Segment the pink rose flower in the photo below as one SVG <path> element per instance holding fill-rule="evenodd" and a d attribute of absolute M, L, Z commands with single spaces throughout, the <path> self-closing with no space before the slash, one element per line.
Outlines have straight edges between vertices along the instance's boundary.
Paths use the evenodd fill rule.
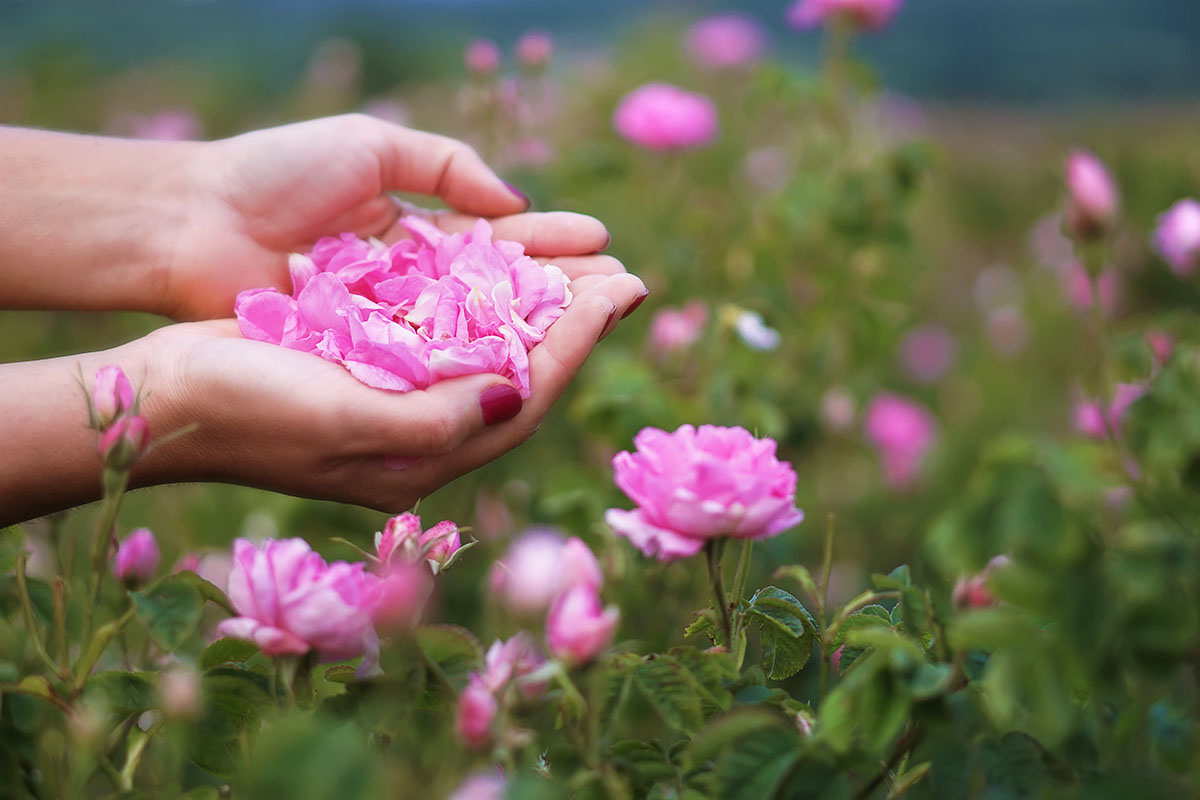
<path fill-rule="evenodd" d="M 515 47 L 515 56 L 519 65 L 528 70 L 538 70 L 544 68 L 549 62 L 553 55 L 554 49 L 553 41 L 547 33 L 540 31 L 530 31 L 521 36 Z"/>
<path fill-rule="evenodd" d="M 1158 225 L 1153 235 L 1153 247 L 1177 275 L 1189 275 L 1200 263 L 1200 203 L 1190 197 L 1177 202 L 1158 218 Z"/>
<path fill-rule="evenodd" d="M 699 147 L 710 144 L 717 137 L 719 126 L 716 107 L 708 97 L 687 91 L 667 83 L 651 83 L 642 86 L 626 95 L 618 105 L 613 118 L 614 127 L 621 136 L 632 143 L 651 150 L 666 151 Z"/>
<path fill-rule="evenodd" d="M 790 465 L 776 459 L 776 442 L 770 438 L 756 439 L 744 428 L 684 425 L 672 434 L 653 428 L 643 429 L 635 438 L 636 452 L 619 452 L 613 460 L 615 482 L 637 506 L 635 510 L 609 509 L 604 519 L 616 533 L 627 538 L 646 555 L 667 561 L 697 554 L 708 540 L 723 537 L 758 539 L 773 536 L 802 522 L 805 514 L 795 506 L 796 474 Z"/>
<path fill-rule="evenodd" d="M 470 72 L 481 75 L 488 75 L 494 73 L 499 67 L 501 56 L 499 47 L 492 41 L 485 39 L 477 39 L 468 43 L 464 51 L 464 62 L 466 67 Z"/>
<path fill-rule="evenodd" d="M 887 26 L 900 8 L 903 0 L 797 0 L 787 11 L 787 22 L 792 27 L 802 31 L 829 24 L 836 18 L 846 19 L 853 27 L 862 30 L 879 30 Z"/>
<path fill-rule="evenodd" d="M 495 563 L 489 576 L 489 588 L 511 612 L 521 615 L 534 615 L 545 611 L 557 596 L 575 585 L 590 585 L 598 588 L 603 585 L 603 574 L 593 553 L 581 539 L 575 537 L 565 540 L 551 529 L 534 529 L 517 539 L 502 558 Z"/>
<path fill-rule="evenodd" d="M 456 523 L 448 520 L 438 523 L 420 535 L 419 542 L 432 571 L 437 574 L 445 564 L 461 548 L 461 542 L 459 529 Z"/>
<path fill-rule="evenodd" d="M 398 561 L 415 561 L 419 555 L 419 547 L 422 530 L 420 516 L 406 512 L 391 518 L 386 522 L 382 531 L 376 533 L 375 539 L 377 559 L 381 566 L 388 567 L 394 559 Z"/>
<path fill-rule="evenodd" d="M 910 331 L 904 338 L 901 344 L 901 360 L 908 374 L 916 380 L 923 383 L 932 383 L 942 377 L 953 365 L 957 352 L 957 341 L 947 328 L 940 325 L 926 325 Z"/>
<path fill-rule="evenodd" d="M 385 634 L 411 629 L 417 624 L 433 587 L 428 569 L 417 564 L 398 561 L 382 569 L 377 579 L 369 580 L 366 604 L 372 621 L 379 632 Z"/>
<path fill-rule="evenodd" d="M 579 585 L 568 590 L 557 599 L 551 608 L 547 619 L 546 628 L 547 641 L 551 652 L 555 657 L 574 665 L 587 663 L 611 645 L 619 620 L 619 612 L 614 606 L 603 607 L 595 586 Z"/>
<path fill-rule="evenodd" d="M 529 634 L 523 631 L 517 633 L 504 642 L 495 641 L 489 649 L 485 658 L 485 669 L 482 679 L 483 684 L 494 694 L 499 694 L 510 681 L 518 681 L 534 672 L 545 663 L 545 657 L 536 640 Z M 522 692 L 527 699 L 535 698 L 545 690 L 545 682 L 522 684 Z"/>
<path fill-rule="evenodd" d="M 133 387 L 121 368 L 115 365 L 106 365 L 97 370 L 91 393 L 93 419 L 91 424 L 99 430 L 107 429 L 118 417 L 132 409 L 136 399 Z"/>
<path fill-rule="evenodd" d="M 234 559 L 228 582 L 228 596 L 239 616 L 222 621 L 218 627 L 220 635 L 253 641 L 266 655 L 302 654 L 316 649 L 325 660 L 345 659 L 361 654 L 366 647 L 373 647 L 376 639 L 371 617 L 374 584 L 378 579 L 365 571 L 363 565 L 340 562 L 329 564 L 301 538 L 282 540 L 265 540 L 259 548 L 244 538 L 236 540 L 233 547 Z"/>
<path fill-rule="evenodd" d="M 1011 562 L 1007 555 L 998 555 L 991 559 L 983 571 L 975 575 L 960 577 L 956 583 L 952 595 L 952 602 L 956 608 L 987 608 L 996 605 L 997 600 L 988 586 L 988 581 L 993 571 L 1003 568 Z"/>
<path fill-rule="evenodd" d="M 1119 194 L 1113 178 L 1100 160 L 1091 152 L 1081 149 L 1075 149 L 1067 157 L 1064 176 L 1068 194 L 1066 210 L 1066 221 L 1068 229 L 1078 238 L 1095 238 L 1106 233 L 1115 225 L 1119 208 Z"/>
<path fill-rule="evenodd" d="M 750 16 L 739 13 L 723 13 L 707 17 L 693 24 L 686 34 L 685 47 L 690 57 L 699 65 L 716 68 L 725 68 L 745 66 L 759 60 L 765 48 L 766 42 L 761 26 Z"/>
<path fill-rule="evenodd" d="M 1113 393 L 1112 400 L 1106 410 L 1096 400 L 1086 399 L 1077 400 L 1073 413 L 1073 422 L 1075 430 L 1083 436 L 1096 439 L 1106 439 L 1110 434 L 1114 436 L 1119 435 L 1125 415 L 1130 407 L 1147 392 L 1145 384 L 1118 383 Z"/>
<path fill-rule="evenodd" d="M 460 693 L 456 717 L 456 726 L 459 737 L 471 749 L 482 750 L 492 742 L 491 727 L 498 710 L 498 703 L 493 695 L 484 684 L 481 677 L 473 674 L 469 679 L 468 685 Z"/>
<path fill-rule="evenodd" d="M 492 772 L 482 772 L 470 775 L 446 800 L 503 800 L 507 789 L 507 785 L 503 775 L 497 771 Z"/>
<path fill-rule="evenodd" d="M 1158 366 L 1163 366 L 1168 362 L 1173 352 L 1175 343 L 1174 338 L 1165 332 L 1156 330 L 1146 331 L 1144 338 L 1151 350 Z"/>
<path fill-rule="evenodd" d="M 908 489 L 915 484 L 922 462 L 933 444 L 936 433 L 935 421 L 925 409 L 913 402 L 894 394 L 882 393 L 873 398 L 865 413 L 864 431 L 867 438 L 879 452 L 885 482 L 894 489 Z"/>
<path fill-rule="evenodd" d="M 139 527 L 120 542 L 112 564 L 113 575 L 119 580 L 128 583 L 145 582 L 153 578 L 161 559 L 161 554 L 154 535 L 149 529 Z"/>
<path fill-rule="evenodd" d="M 525 254 L 522 244 L 492 239 L 492 228 L 482 219 L 469 234 L 445 234 L 426 220 L 412 215 L 400 221 L 412 237 L 389 246 L 360 240 L 352 234 L 320 239 L 309 255 L 291 258 L 293 292 L 290 297 L 270 288 L 241 292 L 234 307 L 242 336 L 308 352 L 339 364 L 368 386 L 395 391 L 420 389 L 444 379 L 471 374 L 494 373 L 510 379 L 525 398 L 529 396 L 529 350 L 544 339 L 549 326 L 561 316 L 571 298 L 567 278 L 556 265 L 543 266 Z"/>
<path fill-rule="evenodd" d="M 663 308 L 656 313 L 651 321 L 649 333 L 649 344 L 655 353 L 665 355 L 685 349 L 695 342 L 700 335 L 708 318 L 708 310 L 701 301 L 691 301 L 681 308 Z"/>
<path fill-rule="evenodd" d="M 150 440 L 148 424 L 145 418 L 139 415 L 126 415 L 118 418 L 99 435 L 98 452 L 105 466 L 114 470 L 123 471 L 131 469 L 145 452 Z"/>

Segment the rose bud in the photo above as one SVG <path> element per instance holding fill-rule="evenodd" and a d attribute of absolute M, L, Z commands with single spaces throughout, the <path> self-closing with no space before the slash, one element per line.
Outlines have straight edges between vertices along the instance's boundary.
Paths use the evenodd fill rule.
<path fill-rule="evenodd" d="M 144 582 L 153 578 L 161 559 L 160 551 L 154 536 L 148 528 L 138 528 L 120 542 L 112 564 L 113 574 L 117 579 L 130 584 Z"/>
<path fill-rule="evenodd" d="M 565 540 L 551 529 L 533 529 L 516 540 L 502 558 L 494 564 L 489 577 L 489 587 L 511 613 L 522 615 L 530 615 L 543 613 L 558 595 L 578 584 L 587 584 L 599 588 L 603 583 L 603 573 L 594 555 L 584 542 L 576 537 Z"/>
<path fill-rule="evenodd" d="M 472 675 L 468 683 L 459 696 L 456 718 L 456 726 L 459 737 L 471 749 L 482 750 L 492 742 L 491 729 L 492 723 L 497 713 L 498 705 L 494 697 L 478 675 Z"/>
<path fill-rule="evenodd" d="M 481 75 L 489 75 L 498 70 L 501 56 L 499 48 L 494 42 L 484 39 L 478 39 L 469 43 L 464 52 L 464 63 L 470 72 Z"/>
<path fill-rule="evenodd" d="M 403 513 L 388 520 L 381 532 L 376 533 L 375 541 L 378 560 L 381 566 L 388 567 L 394 559 L 411 562 L 417 560 L 421 542 L 421 522 L 419 516 L 411 513 Z"/>
<path fill-rule="evenodd" d="M 1119 208 L 1119 195 L 1115 182 L 1101 161 L 1093 154 L 1085 150 L 1078 149 L 1071 152 L 1066 162 L 1065 179 L 1068 195 L 1066 214 L 1067 228 L 1073 236 L 1079 239 L 1092 239 L 1101 237 L 1112 229 L 1116 222 Z"/>
<path fill-rule="evenodd" d="M 135 402 L 135 395 L 132 385 L 120 367 L 115 365 L 107 365 L 100 368 L 96 374 L 91 394 L 93 418 L 92 425 L 99 430 L 107 429 L 121 415 L 131 410 Z"/>
<path fill-rule="evenodd" d="M 997 601 L 987 584 L 993 570 L 1003 567 L 1010 563 L 1010 559 L 1004 555 L 999 555 L 990 560 L 982 572 L 976 575 L 960 577 L 955 586 L 952 595 L 952 601 L 955 607 L 960 609 L 981 608 L 987 608 L 996 605 Z"/>
<path fill-rule="evenodd" d="M 419 535 L 419 543 L 425 554 L 426 559 L 433 574 L 438 574 L 446 563 L 461 548 L 461 541 L 457 523 L 447 520 L 439 523 Z"/>
<path fill-rule="evenodd" d="M 595 587 L 587 585 L 578 585 L 568 590 L 556 600 L 549 613 L 546 625 L 548 646 L 555 657 L 575 665 L 586 663 L 609 647 L 619 621 L 619 612 L 614 606 L 603 607 Z"/>
<path fill-rule="evenodd" d="M 554 51 L 553 41 L 549 35 L 540 31 L 530 31 L 522 36 L 518 41 L 515 48 L 515 56 L 519 65 L 528 70 L 533 71 L 542 69 L 549 63 Z"/>
<path fill-rule="evenodd" d="M 495 641 L 487 652 L 485 660 L 485 671 L 482 678 L 484 684 L 492 692 L 499 693 L 510 680 L 517 681 L 534 672 L 545 663 L 545 657 L 540 647 L 529 633 L 519 632 L 505 642 Z M 522 683 L 521 689 L 527 699 L 533 699 L 545 690 L 545 682 Z"/>
<path fill-rule="evenodd" d="M 1154 248 L 1175 273 L 1180 276 L 1188 275 L 1200 265 L 1200 203 L 1193 199 L 1188 198 L 1179 201 L 1158 218 L 1158 225 L 1153 235 Z"/>
<path fill-rule="evenodd" d="M 149 428 L 145 418 L 139 415 L 121 416 L 109 427 L 100 434 L 98 445 L 98 451 L 105 465 L 112 470 L 127 471 L 137 462 L 144 453 L 149 442 Z"/>

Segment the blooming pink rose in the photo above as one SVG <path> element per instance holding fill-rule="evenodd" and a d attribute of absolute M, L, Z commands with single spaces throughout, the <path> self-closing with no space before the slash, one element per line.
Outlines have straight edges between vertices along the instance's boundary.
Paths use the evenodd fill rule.
<path fill-rule="evenodd" d="M 481 772 L 469 776 L 446 800 L 503 800 L 507 789 L 507 785 L 503 775 L 498 772 Z"/>
<path fill-rule="evenodd" d="M 760 58 L 765 48 L 766 42 L 761 26 L 750 16 L 739 13 L 723 13 L 707 17 L 693 24 L 686 34 L 685 46 L 690 57 L 700 65 L 717 68 L 738 67 L 753 63 Z"/>
<path fill-rule="evenodd" d="M 901 360 L 907 372 L 915 379 L 923 383 L 932 383 L 944 375 L 953 365 L 957 352 L 957 342 L 948 329 L 940 325 L 926 325 L 910 331 L 904 338 L 901 344 Z"/>
<path fill-rule="evenodd" d="M 1113 393 L 1112 399 L 1107 409 L 1103 408 L 1100 403 L 1089 399 L 1081 399 L 1076 402 L 1073 413 L 1075 430 L 1082 435 L 1096 439 L 1106 439 L 1110 434 L 1114 436 L 1119 434 L 1127 411 L 1137 400 L 1144 396 L 1147 390 L 1144 384 L 1118 383 Z"/>
<path fill-rule="evenodd" d="M 501 57 L 500 48 L 493 42 L 486 39 L 477 39 L 468 43 L 464 51 L 464 63 L 470 72 L 482 75 L 493 74 L 499 67 Z"/>
<path fill-rule="evenodd" d="M 459 736 L 468 747 L 481 751 L 491 743 L 491 727 L 498 710 L 497 701 L 478 675 L 471 675 L 467 686 L 460 693 L 456 717 L 456 727 Z"/>
<path fill-rule="evenodd" d="M 357 656 L 376 641 L 370 613 L 376 578 L 365 571 L 363 565 L 340 562 L 329 564 L 301 538 L 282 540 L 265 540 L 259 548 L 244 538 L 236 540 L 233 547 L 234 559 L 228 582 L 228 596 L 239 616 L 221 622 L 217 630 L 221 635 L 253 641 L 266 655 L 303 654 L 314 648 L 328 661 Z"/>
<path fill-rule="evenodd" d="M 788 9 L 786 18 L 789 25 L 800 30 L 806 30 L 829 24 L 836 18 L 841 18 L 846 20 L 857 29 L 866 30 L 878 30 L 884 28 L 900 9 L 903 0 L 798 0 Z"/>
<path fill-rule="evenodd" d="M 120 542 L 112 564 L 113 575 L 119 580 L 130 583 L 147 581 L 153 578 L 161 559 L 161 554 L 154 535 L 148 528 L 138 528 Z"/>
<path fill-rule="evenodd" d="M 1065 168 L 1065 179 L 1068 195 L 1066 211 L 1067 228 L 1078 238 L 1094 238 L 1107 232 L 1115 225 L 1119 208 L 1119 194 L 1113 178 L 1100 160 L 1091 152 L 1076 148 L 1069 154 Z"/>
<path fill-rule="evenodd" d="M 1156 251 L 1177 275 L 1187 275 L 1194 271 L 1200 263 L 1200 203 L 1190 197 L 1177 202 L 1158 218 L 1158 225 L 1153 235 L 1153 244 Z"/>
<path fill-rule="evenodd" d="M 115 470 L 128 470 L 140 459 L 149 443 L 150 435 L 147 421 L 143 416 L 127 414 L 118 418 L 105 430 L 100 435 L 98 442 L 98 451 L 106 467 Z"/>
<path fill-rule="evenodd" d="M 410 629 L 417 623 L 432 590 L 432 582 L 428 569 L 418 564 L 401 561 L 396 561 L 381 570 L 378 579 L 368 581 L 367 607 L 376 629 L 381 633 L 391 633 Z"/>
<path fill-rule="evenodd" d="M 565 540 L 551 529 L 534 529 L 517 539 L 502 558 L 494 564 L 489 577 L 489 588 L 511 612 L 524 615 L 537 614 L 545 610 L 559 594 L 576 585 L 589 585 L 599 588 L 603 583 L 603 574 L 593 553 L 581 539 L 575 537 Z"/>
<path fill-rule="evenodd" d="M 529 396 L 529 350 L 544 339 L 549 326 L 561 316 L 571 298 L 566 277 L 556 265 L 542 265 L 525 255 L 522 244 L 493 239 L 489 223 L 480 219 L 471 233 L 447 235 L 424 219 L 410 215 L 400 221 L 412 237 L 388 246 L 348 234 L 320 239 L 309 255 L 292 258 L 289 265 L 293 281 L 292 297 L 267 288 L 241 292 L 234 307 L 242 336 L 308 352 L 339 364 L 368 386 L 396 391 L 424 388 L 441 380 L 468 374 L 494 373 L 510 379 L 525 398 Z"/>
<path fill-rule="evenodd" d="M 716 108 L 712 101 L 706 96 L 689 92 L 667 83 L 651 83 L 642 86 L 626 95 L 618 105 L 613 118 L 614 127 L 621 136 L 632 143 L 651 150 L 665 151 L 705 146 L 717 138 L 719 125 Z"/>
<path fill-rule="evenodd" d="M 915 483 L 922 462 L 933 444 L 936 432 L 934 420 L 925 409 L 913 402 L 894 394 L 882 393 L 873 398 L 865 413 L 864 431 L 867 438 L 879 451 L 885 482 L 894 489 L 909 489 Z"/>
<path fill-rule="evenodd" d="M 634 438 L 636 452 L 619 452 L 613 460 L 615 482 L 637 506 L 635 510 L 609 509 L 604 519 L 616 532 L 627 538 L 645 554 L 667 562 L 698 553 L 707 541 L 721 537 L 757 539 L 773 536 L 802 522 L 805 514 L 795 506 L 796 474 L 790 465 L 776 459 L 776 442 L 770 438 L 756 439 L 744 428 L 683 425 L 673 433 L 646 427 Z"/>
<path fill-rule="evenodd" d="M 504 642 L 495 641 L 489 649 L 485 658 L 485 670 L 481 680 L 491 692 L 498 694 L 509 681 L 517 681 L 535 671 L 545 663 L 545 657 L 536 640 L 529 634 L 523 631 L 517 633 Z M 522 691 L 527 698 L 531 699 L 541 694 L 545 688 L 545 682 L 523 684 Z"/>
<path fill-rule="evenodd" d="M 121 368 L 115 365 L 106 365 L 97 370 L 92 389 L 91 395 L 93 418 L 93 427 L 102 430 L 108 427 L 121 415 L 131 410 L 135 402 L 135 393 L 133 387 Z"/>
<path fill-rule="evenodd" d="M 568 590 L 556 600 L 547 617 L 546 634 L 550 651 L 555 657 L 576 665 L 588 662 L 610 646 L 619 620 L 619 612 L 614 606 L 603 607 L 595 586 L 579 585 Z"/>
<path fill-rule="evenodd" d="M 540 31 L 530 31 L 521 36 L 515 47 L 515 56 L 519 65 L 530 70 L 536 70 L 544 68 L 549 62 L 553 55 L 554 49 L 553 41 L 547 33 Z"/>
<path fill-rule="evenodd" d="M 691 301 L 681 308 L 663 308 L 656 313 L 651 321 L 649 335 L 649 344 L 655 353 L 666 355 L 685 349 L 695 342 L 700 335 L 708 318 L 708 308 L 700 301 Z"/>
<path fill-rule="evenodd" d="M 988 584 L 991 573 L 997 569 L 1001 569 L 1010 563 L 1009 557 L 1005 555 L 998 555 L 991 559 L 983 571 L 975 575 L 960 577 L 953 590 L 952 599 L 954 606 L 958 608 L 986 608 L 994 606 L 997 601 Z"/>

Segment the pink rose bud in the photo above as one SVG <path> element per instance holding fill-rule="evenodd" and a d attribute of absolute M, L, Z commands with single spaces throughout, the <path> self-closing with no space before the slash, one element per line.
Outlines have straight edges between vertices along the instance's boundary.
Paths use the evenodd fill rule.
<path fill-rule="evenodd" d="M 901 362 L 910 376 L 921 383 L 933 383 L 943 376 L 953 365 L 957 352 L 957 342 L 948 329 L 940 325 L 926 325 L 910 331 L 904 338 L 901 344 Z"/>
<path fill-rule="evenodd" d="M 470 775 L 446 800 L 504 800 L 507 784 L 502 774 L 497 771 L 490 772 L 481 772 Z"/>
<path fill-rule="evenodd" d="M 515 56 L 519 65 L 528 70 L 538 70 L 544 68 L 549 62 L 553 55 L 554 49 L 553 41 L 549 35 L 540 31 L 530 31 L 522 36 L 518 41 L 515 48 Z"/>
<path fill-rule="evenodd" d="M 866 437 L 879 452 L 885 481 L 890 487 L 900 490 L 911 488 L 917 480 L 922 462 L 933 445 L 936 434 L 936 427 L 932 416 L 921 406 L 900 396 L 884 393 L 876 396 L 871 402 L 865 414 L 864 429 Z"/>
<path fill-rule="evenodd" d="M 492 740 L 491 727 L 498 710 L 498 705 L 495 698 L 478 675 L 471 675 L 468 684 L 460 694 L 458 704 L 456 718 L 456 726 L 459 737 L 470 749 L 481 750 L 489 746 Z"/>
<path fill-rule="evenodd" d="M 634 437 L 635 452 L 620 452 L 613 458 L 615 484 L 638 506 L 634 510 L 608 509 L 604 519 L 617 534 L 627 538 L 646 555 L 665 562 L 697 554 L 709 540 L 724 537 L 759 539 L 772 537 L 801 523 L 805 514 L 794 505 L 797 476 L 792 466 L 776 458 L 776 442 L 768 438 L 758 439 L 741 427 L 683 425 L 673 433 L 646 427 Z"/>
<path fill-rule="evenodd" d="M 1011 562 L 1006 555 L 998 555 L 992 559 L 981 573 L 971 576 L 960 577 L 955 586 L 952 595 L 952 599 L 954 606 L 961 609 L 968 608 L 986 608 L 994 606 L 997 601 L 994 595 L 988 586 L 988 579 L 994 570 L 1002 568 Z"/>
<path fill-rule="evenodd" d="M 185 571 L 193 572 L 198 574 L 201 567 L 202 559 L 202 554 L 192 551 L 181 555 L 171 570 L 172 574 Z"/>
<path fill-rule="evenodd" d="M 575 585 L 589 585 L 598 588 L 603 585 L 603 573 L 594 555 L 584 542 L 576 537 L 564 541 L 555 531 L 546 529 L 534 529 L 517 539 L 502 558 L 493 567 L 489 579 L 489 588 L 511 612 L 521 615 L 540 614 L 548 608 L 554 598 Z"/>
<path fill-rule="evenodd" d="M 608 648 L 611 644 L 619 621 L 619 611 L 613 606 L 603 607 L 596 588 L 588 585 L 579 585 L 568 590 L 555 601 L 548 615 L 546 626 L 547 641 L 551 652 L 555 657 L 574 665 L 586 663 Z"/>
<path fill-rule="evenodd" d="M 485 671 L 482 677 L 483 684 L 492 692 L 498 694 L 510 681 L 517 681 L 535 671 L 545 663 L 545 657 L 539 645 L 531 635 L 525 632 L 519 632 L 505 642 L 495 641 L 487 652 L 485 660 Z M 522 691 L 528 700 L 539 696 L 545 689 L 545 682 L 522 683 Z"/>
<path fill-rule="evenodd" d="M 708 310 L 701 301 L 693 301 L 680 308 L 663 308 L 656 313 L 651 321 L 649 335 L 649 344 L 654 352 L 664 356 L 686 349 L 696 341 L 707 322 Z"/>
<path fill-rule="evenodd" d="M 117 579 L 127 583 L 145 582 L 153 578 L 161 560 L 161 554 L 154 535 L 149 529 L 139 527 L 120 542 L 112 564 L 113 574 Z"/>
<path fill-rule="evenodd" d="M 427 600 L 432 590 L 432 583 L 428 569 L 421 565 L 397 560 L 389 565 L 378 579 L 370 582 L 368 605 L 372 621 L 381 634 L 410 630 L 418 623 Z"/>
<path fill-rule="evenodd" d="M 1152 351 L 1155 360 L 1158 366 L 1163 366 L 1169 361 L 1174 349 L 1174 339 L 1168 334 L 1162 331 L 1153 330 L 1147 332 L 1144 336 L 1145 341 Z"/>
<path fill-rule="evenodd" d="M 162 710 L 167 717 L 177 719 L 190 719 L 198 715 L 201 709 L 200 682 L 198 673 L 194 669 L 181 665 L 168 667 L 159 673 L 159 687 Z"/>
<path fill-rule="evenodd" d="M 1065 168 L 1065 179 L 1068 195 L 1066 210 L 1066 226 L 1074 237 L 1081 239 L 1091 239 L 1106 235 L 1115 225 L 1119 208 L 1119 196 L 1115 182 L 1101 161 L 1089 151 L 1076 149 L 1069 154 Z"/>
<path fill-rule="evenodd" d="M 501 56 L 499 47 L 492 41 L 485 39 L 477 39 L 470 42 L 466 47 L 464 53 L 464 63 L 470 72 L 480 75 L 489 75 L 495 72 L 499 67 Z"/>
<path fill-rule="evenodd" d="M 438 573 L 446 562 L 458 551 L 461 546 L 460 534 L 457 524 L 449 520 L 440 522 L 420 535 L 419 542 L 425 554 L 425 558 L 434 574 Z"/>
<path fill-rule="evenodd" d="M 376 534 L 376 550 L 379 563 L 385 567 L 391 564 L 393 560 L 415 561 L 419 555 L 422 531 L 420 517 L 411 513 L 403 513 L 388 520 L 382 531 Z"/>
<path fill-rule="evenodd" d="M 823 25 L 829 25 L 840 19 L 857 29 L 875 31 L 885 27 L 900 9 L 901 0 L 798 0 L 788 9 L 786 18 L 789 25 L 799 30 L 807 30 Z"/>
<path fill-rule="evenodd" d="M 366 572 L 363 564 L 328 563 L 301 538 L 282 540 L 265 539 L 259 547 L 245 539 L 235 540 L 233 550 L 233 566 L 228 579 L 228 597 L 239 616 L 222 621 L 217 628 L 220 635 L 253 641 L 265 655 L 303 654 L 316 649 L 326 661 L 351 658 L 378 644 L 370 615 L 376 604 L 375 584 L 381 579 Z"/>
<path fill-rule="evenodd" d="M 1076 431 L 1086 437 L 1097 439 L 1107 439 L 1109 435 L 1118 436 L 1128 409 L 1147 392 L 1145 384 L 1118 383 L 1113 392 L 1113 397 L 1107 409 L 1102 408 L 1101 404 L 1096 401 L 1082 398 L 1076 401 L 1073 412 L 1073 425 Z"/>
<path fill-rule="evenodd" d="M 1183 276 L 1191 274 L 1200 264 L 1200 203 L 1190 197 L 1179 201 L 1158 218 L 1158 225 L 1153 235 L 1153 244 L 1156 251 L 1177 275 Z"/>
<path fill-rule="evenodd" d="M 100 434 L 98 445 L 98 451 L 106 467 L 114 470 L 123 471 L 129 470 L 143 455 L 149 442 L 149 429 L 145 418 L 139 415 L 128 415 L 120 417 L 109 427 Z"/>
<path fill-rule="evenodd" d="M 707 17 L 695 23 L 686 34 L 685 47 L 692 60 L 702 66 L 720 69 L 742 67 L 753 63 L 761 57 L 766 45 L 765 36 L 761 27 L 753 17 L 739 13 L 723 13 Z"/>
<path fill-rule="evenodd" d="M 699 147 L 712 143 L 717 138 L 719 127 L 716 105 L 707 97 L 664 83 L 650 83 L 632 91 L 619 102 L 613 118 L 614 127 L 621 136 L 634 144 L 650 150 L 667 151 Z"/>
<path fill-rule="evenodd" d="M 135 401 L 135 392 L 130 382 L 120 367 L 115 365 L 107 365 L 100 368 L 96 373 L 91 395 L 93 416 L 92 425 L 99 430 L 107 429 L 118 417 L 132 409 Z"/>

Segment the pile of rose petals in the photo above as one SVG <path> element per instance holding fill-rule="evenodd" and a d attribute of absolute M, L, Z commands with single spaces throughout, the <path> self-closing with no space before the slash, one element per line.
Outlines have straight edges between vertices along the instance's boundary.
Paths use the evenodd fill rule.
<path fill-rule="evenodd" d="M 241 292 L 234 306 L 243 337 L 312 353 L 342 365 L 357 379 L 374 387 L 401 392 L 425 388 L 441 380 L 469 374 L 494 373 L 510 379 L 526 398 L 529 394 L 529 349 L 543 340 L 550 325 L 562 315 L 571 298 L 567 278 L 557 266 L 540 264 L 525 254 L 521 243 L 492 239 L 492 228 L 482 219 L 469 234 L 446 234 L 422 217 L 408 216 L 400 221 L 410 237 L 389 246 L 375 240 L 365 241 L 349 233 L 319 240 L 309 255 L 293 255 L 289 263 L 293 285 L 291 296 L 270 288 Z"/>

